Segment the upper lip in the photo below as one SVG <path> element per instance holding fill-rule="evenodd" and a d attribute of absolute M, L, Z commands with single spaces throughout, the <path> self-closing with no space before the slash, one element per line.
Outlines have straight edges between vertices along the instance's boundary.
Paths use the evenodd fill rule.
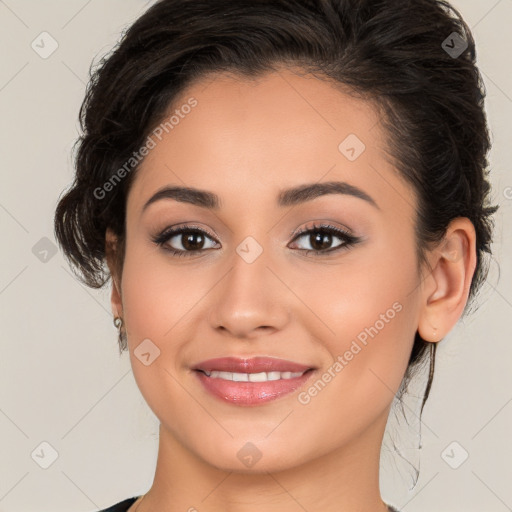
<path fill-rule="evenodd" d="M 222 357 L 204 361 L 194 366 L 192 370 L 211 371 L 223 371 L 237 373 L 253 373 L 279 371 L 280 372 L 305 372 L 313 367 L 282 359 L 267 357 L 237 358 L 233 357 Z"/>

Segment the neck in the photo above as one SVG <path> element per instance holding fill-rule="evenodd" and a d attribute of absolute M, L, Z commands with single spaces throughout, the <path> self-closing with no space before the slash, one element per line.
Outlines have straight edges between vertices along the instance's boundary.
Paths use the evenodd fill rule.
<path fill-rule="evenodd" d="M 199 512 L 203 510 L 210 512 L 259 512 L 263 509 L 267 512 L 281 512 L 285 510 L 321 510 L 325 512 L 387 512 L 387 508 L 381 498 L 379 487 L 379 473 L 380 449 L 388 414 L 383 415 L 348 445 L 286 470 L 244 473 L 222 470 L 207 463 L 185 447 L 173 434 L 161 424 L 158 457 L 153 485 L 146 495 L 137 512 L 155 510 Z"/>

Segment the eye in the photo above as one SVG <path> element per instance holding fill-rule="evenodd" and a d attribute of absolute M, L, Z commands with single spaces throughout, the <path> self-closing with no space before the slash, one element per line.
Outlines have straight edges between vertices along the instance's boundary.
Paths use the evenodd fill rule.
<path fill-rule="evenodd" d="M 341 229 L 333 226 L 324 224 L 320 225 L 315 225 L 299 232 L 295 237 L 293 241 L 304 237 L 313 249 L 301 249 L 308 254 L 312 252 L 319 255 L 324 255 L 327 253 L 332 253 L 347 248 L 356 244 L 360 239 Z M 342 240 L 342 242 L 333 248 L 328 248 L 333 242 L 333 234 L 335 238 Z"/>
<path fill-rule="evenodd" d="M 153 238 L 153 242 L 175 256 L 190 256 L 214 248 L 216 242 L 212 235 L 200 228 L 193 226 L 179 226 L 164 230 L 162 233 Z M 292 241 L 293 242 L 304 237 L 313 249 L 298 249 L 308 254 L 312 252 L 318 255 L 325 255 L 345 249 L 358 243 L 361 239 L 341 229 L 330 225 L 314 225 L 297 233 Z M 332 248 L 328 248 L 333 242 L 333 236 L 343 242 Z M 209 240 L 214 243 L 209 247 L 205 247 L 205 243 Z M 174 247 L 171 242 L 176 245 Z"/>
<path fill-rule="evenodd" d="M 166 230 L 154 238 L 153 239 L 154 243 L 162 247 L 166 250 L 177 256 L 188 256 L 192 253 L 197 253 L 202 251 L 206 248 L 204 246 L 206 239 L 214 240 L 211 236 L 202 229 L 195 227 L 190 226 L 186 227 L 175 227 Z M 170 246 L 170 243 L 174 238 L 177 248 Z"/>

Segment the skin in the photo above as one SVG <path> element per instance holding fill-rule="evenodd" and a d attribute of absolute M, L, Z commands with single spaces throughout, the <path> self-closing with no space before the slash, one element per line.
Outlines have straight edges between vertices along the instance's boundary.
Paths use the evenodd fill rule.
<path fill-rule="evenodd" d="M 430 266 L 418 273 L 414 232 L 416 201 L 414 190 L 401 179 L 385 154 L 384 137 L 376 111 L 365 101 L 348 95 L 326 82 L 310 76 L 300 76 L 288 67 L 253 80 L 221 73 L 192 85 L 183 93 L 177 107 L 193 96 L 199 103 L 150 152 L 138 171 L 127 199 L 126 250 L 122 275 L 116 275 L 111 251 L 107 259 L 114 278 L 111 301 L 114 314 L 124 317 L 133 372 L 140 391 L 160 422 L 159 450 L 154 482 L 149 492 L 130 509 L 145 512 L 152 510 L 225 512 L 340 511 L 386 511 L 379 489 L 379 454 L 390 406 L 405 373 L 416 330 L 428 341 L 437 342 L 451 330 L 463 312 L 476 263 L 475 230 L 468 218 L 454 219 L 442 243 L 428 254 Z M 282 358 L 317 367 L 306 389 L 332 366 L 364 329 L 371 326 L 396 303 L 403 307 L 306 406 L 298 402 L 297 392 L 257 407 L 243 407 L 224 402 L 205 391 L 190 368 L 202 360 L 224 356 L 249 357 L 259 355 Z M 276 206 L 280 189 L 325 181 L 345 181 L 366 191 L 379 207 L 349 195 L 329 194 L 293 207 Z M 219 236 L 205 239 L 203 253 L 176 258 L 151 240 L 167 227 L 186 222 Z M 299 249 L 312 249 L 309 235 L 296 239 L 289 234 L 327 220 L 337 228 L 347 228 L 363 241 L 327 255 L 306 254 Z M 144 203 L 164 185 L 190 186 L 214 192 L 222 199 L 217 212 L 169 199 L 155 202 L 141 214 Z M 337 148 L 351 132 L 364 142 L 366 150 L 352 163 Z M 261 255 L 249 265 L 235 249 L 249 235 L 264 249 Z M 134 349 L 148 337 L 161 354 L 147 367 L 134 355 Z M 249 469 L 236 456 L 247 442 L 255 444 L 263 457 Z M 183 237 L 176 236 L 166 244 L 182 250 Z M 334 235 L 329 249 L 343 242 Z M 108 248 L 116 239 L 107 231 Z"/>

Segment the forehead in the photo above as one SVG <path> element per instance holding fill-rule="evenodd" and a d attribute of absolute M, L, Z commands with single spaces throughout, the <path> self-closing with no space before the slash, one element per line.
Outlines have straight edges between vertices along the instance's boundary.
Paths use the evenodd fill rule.
<path fill-rule="evenodd" d="M 243 191 L 244 201 L 250 201 L 249 195 L 265 194 L 268 202 L 269 189 L 276 190 L 311 182 L 343 180 L 367 189 L 374 198 L 386 181 L 396 180 L 391 189 L 403 197 L 407 196 L 407 184 L 398 182 L 398 175 L 386 158 L 385 143 L 378 112 L 371 103 L 348 94 L 331 83 L 309 75 L 298 74 L 291 70 L 284 69 L 251 79 L 225 73 L 212 75 L 190 85 L 173 103 L 166 120 L 174 113 L 174 122 L 162 131 L 139 168 L 132 189 L 137 192 L 128 196 L 132 208 L 141 209 L 148 196 L 161 187 L 171 184 L 211 190 L 221 197 L 239 196 Z M 383 173 L 394 175 L 382 180 Z M 192 98 L 196 106 L 184 108 L 191 103 Z"/>

